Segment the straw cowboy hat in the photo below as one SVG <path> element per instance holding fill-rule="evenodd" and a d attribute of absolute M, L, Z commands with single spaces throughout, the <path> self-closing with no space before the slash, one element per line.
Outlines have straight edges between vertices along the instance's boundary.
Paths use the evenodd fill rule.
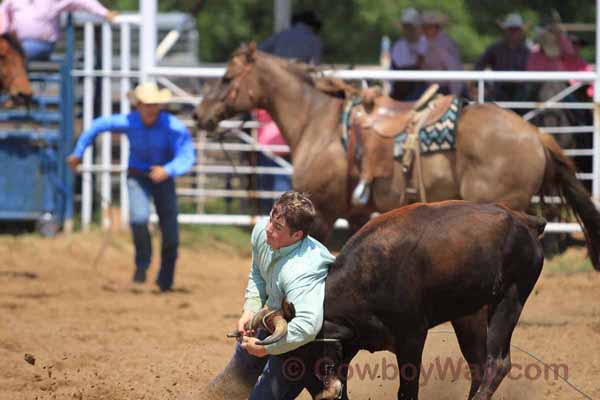
<path fill-rule="evenodd" d="M 164 104 L 169 103 L 172 98 L 172 92 L 168 89 L 159 89 L 155 83 L 151 82 L 146 82 L 140 84 L 133 90 L 128 93 L 128 97 L 130 101 L 134 106 L 140 103 L 149 104 Z"/>
<path fill-rule="evenodd" d="M 430 10 L 422 13 L 421 18 L 421 23 L 424 25 L 435 25 L 442 26 L 448 23 L 449 19 L 448 16 L 441 12 L 436 10 Z"/>

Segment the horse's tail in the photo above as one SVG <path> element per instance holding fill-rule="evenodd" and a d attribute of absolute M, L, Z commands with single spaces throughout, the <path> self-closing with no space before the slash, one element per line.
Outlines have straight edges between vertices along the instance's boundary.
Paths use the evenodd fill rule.
<path fill-rule="evenodd" d="M 600 214 L 593 203 L 589 194 L 585 188 L 576 178 L 574 165 L 565 155 L 561 148 L 556 142 L 552 136 L 547 134 L 541 134 L 541 140 L 544 146 L 547 161 L 544 181 L 541 194 L 545 195 L 558 192 L 560 196 L 564 199 L 573 211 L 581 226 L 584 233 L 589 255 L 594 269 L 600 271 Z"/>

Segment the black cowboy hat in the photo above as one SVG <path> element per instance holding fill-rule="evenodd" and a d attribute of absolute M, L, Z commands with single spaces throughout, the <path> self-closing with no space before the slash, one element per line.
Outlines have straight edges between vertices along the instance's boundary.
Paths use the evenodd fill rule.
<path fill-rule="evenodd" d="M 305 10 L 307 11 L 302 11 L 294 13 L 291 20 L 292 25 L 298 23 L 302 23 L 309 26 L 315 30 L 316 32 L 320 31 L 322 25 L 322 21 L 316 12 L 311 10 Z"/>

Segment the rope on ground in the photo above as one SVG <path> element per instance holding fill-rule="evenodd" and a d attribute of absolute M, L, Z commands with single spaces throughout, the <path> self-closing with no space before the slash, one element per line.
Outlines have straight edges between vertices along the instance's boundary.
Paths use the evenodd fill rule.
<path fill-rule="evenodd" d="M 512 347 L 524 353 L 545 367 L 553 370 L 558 378 L 564 382 L 574 390 L 578 392 L 588 400 L 593 400 L 593 398 L 584 392 L 572 383 L 568 381 L 568 379 L 559 374 L 557 369 L 553 367 L 546 363 L 538 357 L 531 353 L 523 349 L 516 345 L 511 344 L 511 348 Z M 450 334 L 455 333 L 454 331 L 444 330 L 432 330 L 428 333 L 448 333 Z"/>

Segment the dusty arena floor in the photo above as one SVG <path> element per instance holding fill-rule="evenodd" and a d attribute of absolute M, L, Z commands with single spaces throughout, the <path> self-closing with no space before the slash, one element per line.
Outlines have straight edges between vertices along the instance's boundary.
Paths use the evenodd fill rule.
<path fill-rule="evenodd" d="M 0 400 L 37 399 L 202 399 L 202 389 L 208 380 L 222 368 L 232 352 L 233 344 L 224 334 L 233 328 L 239 313 L 250 260 L 222 243 L 187 244 L 181 251 L 175 292 L 165 295 L 156 294 L 151 286 L 135 291 L 122 288 L 119 283 L 128 281 L 131 274 L 132 248 L 127 234 L 114 234 L 97 267 L 92 266 L 103 241 L 102 233 L 92 232 L 44 240 L 34 235 L 0 237 Z M 548 264 L 513 336 L 513 363 L 519 366 L 502 384 L 495 399 L 600 399 L 600 274 L 588 270 L 575 273 L 559 273 Z M 428 337 L 423 367 L 428 376 L 422 376 L 421 399 L 464 399 L 468 390 L 468 381 L 451 327 L 445 325 L 437 328 Z M 353 361 L 350 391 L 352 399 L 395 399 L 397 369 L 389 353 L 361 354 Z M 588 395 L 582 395 L 525 352 L 548 364 L 561 366 L 559 374 L 568 374 L 568 381 Z M 552 264 L 579 262 L 583 255 L 582 250 L 572 250 Z M 35 360 L 34 366 L 23 359 L 29 353 Z"/>

